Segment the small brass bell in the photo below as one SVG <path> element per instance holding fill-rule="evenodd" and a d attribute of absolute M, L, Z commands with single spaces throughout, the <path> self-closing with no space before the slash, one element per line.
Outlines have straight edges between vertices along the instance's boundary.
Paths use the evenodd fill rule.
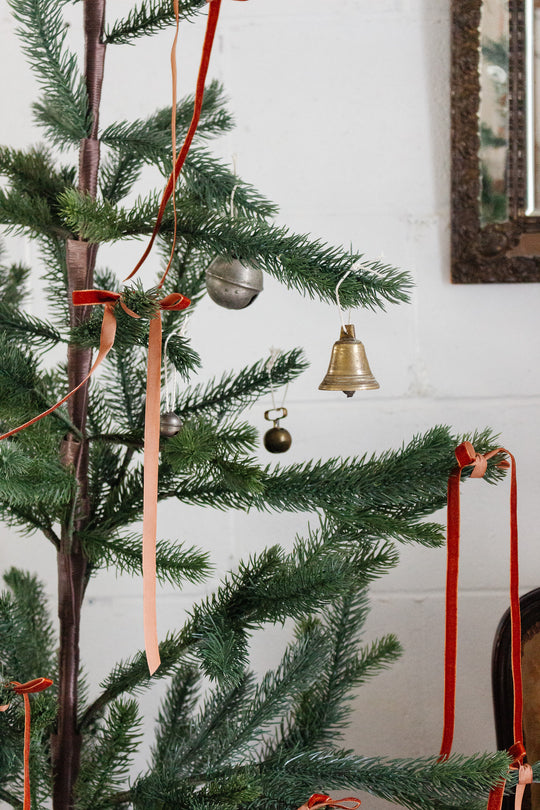
<path fill-rule="evenodd" d="M 355 328 L 353 324 L 348 324 L 341 328 L 340 337 L 333 345 L 329 366 L 325 377 L 319 386 L 319 390 L 341 391 L 351 398 L 356 390 L 378 389 L 379 385 L 372 373 L 368 362 L 363 344 L 355 337 Z"/>
<path fill-rule="evenodd" d="M 280 419 L 285 418 L 288 413 L 285 407 L 267 410 L 264 414 L 265 419 L 273 422 L 273 427 L 266 432 L 263 438 L 264 445 L 267 451 L 273 453 L 279 453 L 286 452 L 290 447 L 292 443 L 292 437 L 288 430 L 280 426 Z M 272 410 L 276 414 L 275 418 L 271 416 Z"/>

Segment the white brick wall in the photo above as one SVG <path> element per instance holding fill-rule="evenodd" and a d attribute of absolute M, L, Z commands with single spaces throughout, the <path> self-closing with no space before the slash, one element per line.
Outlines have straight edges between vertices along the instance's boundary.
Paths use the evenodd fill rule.
<path fill-rule="evenodd" d="M 216 146 L 225 159 L 237 152 L 240 173 L 281 205 L 280 221 L 335 242 L 356 247 L 410 270 L 417 284 L 411 306 L 391 307 L 386 314 L 356 312 L 353 317 L 381 390 L 357 394 L 353 399 L 317 391 L 339 328 L 336 310 L 285 291 L 270 279 L 257 304 L 237 314 L 203 302 L 190 330 L 208 375 L 264 357 L 270 346 L 304 346 L 312 368 L 290 388 L 288 425 L 295 441 L 285 461 L 385 450 L 438 423 L 452 424 L 458 432 L 489 424 L 518 457 L 523 592 L 540 584 L 537 541 L 540 437 L 537 430 L 539 393 L 538 285 L 450 286 L 449 276 L 449 4 L 440 0 L 295 0 L 254 0 L 242 4 L 226 0 L 211 72 L 225 83 L 239 127 Z M 367 637 L 395 630 L 406 648 L 401 662 L 360 691 L 347 743 L 361 754 L 403 756 L 437 753 L 441 734 L 444 552 L 404 547 L 399 568 L 375 586 Z M 507 601 L 507 489 L 474 482 L 463 491 L 463 567 L 456 751 L 470 752 L 494 748 L 490 690 L 490 649 L 495 628 Z M 226 515 L 170 504 L 162 509 L 161 532 L 211 549 L 219 572 L 235 564 L 240 555 L 274 541 L 287 542 L 307 524 L 304 516 Z M 128 655 L 141 644 L 140 582 L 106 575 L 90 586 L 83 630 L 84 657 L 96 683 L 120 655 Z M 111 48 L 107 55 L 102 124 L 119 115 L 136 117 L 168 102 L 167 34 L 136 46 Z M 27 109 L 36 86 L 17 50 L 5 3 L 1 10 L 2 64 L 0 142 L 21 146 L 38 140 Z M 0 566 L 16 563 L 40 570 L 54 594 L 54 557 L 45 540 L 15 538 L 4 529 Z M 182 91 L 192 91 L 202 35 L 202 20 L 182 30 L 180 83 Z M 159 597 L 160 632 L 174 626 L 195 595 L 190 587 L 182 596 L 167 590 Z M 274 664 L 282 639 L 279 629 L 254 642 L 255 661 L 261 669 Z M 99 254 L 124 274 L 140 248 L 131 246 Z M 249 416 L 264 432 L 264 403 Z M 78 36 L 80 5 L 72 14 L 72 35 Z M 115 0 L 109 16 L 128 4 Z M 156 702 L 148 702 L 148 731 Z M 383 807 L 383 803 L 368 799 L 365 807 Z M 142 277 L 151 278 L 151 261 Z"/>

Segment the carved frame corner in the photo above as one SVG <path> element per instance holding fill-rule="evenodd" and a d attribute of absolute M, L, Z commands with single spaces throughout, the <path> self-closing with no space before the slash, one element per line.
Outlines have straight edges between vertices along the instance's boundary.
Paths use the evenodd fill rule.
<path fill-rule="evenodd" d="M 481 226 L 479 204 L 480 174 L 479 154 L 480 140 L 478 122 L 480 94 L 479 63 L 482 0 L 452 0 L 451 115 L 451 281 L 458 284 L 481 283 L 515 283 L 540 281 L 540 217 L 524 216 L 526 185 L 525 82 L 524 17 L 522 0 L 509 0 L 510 23 L 509 40 L 509 143 L 507 167 L 509 198 L 509 222 Z M 520 245 L 528 242 L 527 255 L 520 255 Z M 539 255 L 531 255 L 531 245 L 537 242 Z M 523 236 L 538 234 L 537 239 Z"/>

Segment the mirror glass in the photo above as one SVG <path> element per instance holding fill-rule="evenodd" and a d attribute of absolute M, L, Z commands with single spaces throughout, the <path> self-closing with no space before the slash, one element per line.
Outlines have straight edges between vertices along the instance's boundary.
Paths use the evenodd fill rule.
<path fill-rule="evenodd" d="M 480 81 L 479 120 L 480 162 L 480 177 L 479 200 L 481 225 L 508 221 L 507 157 L 509 133 L 509 107 L 508 102 L 509 80 L 509 13 L 507 0 L 485 0 L 482 6 L 480 30 L 480 52 L 479 65 Z"/>

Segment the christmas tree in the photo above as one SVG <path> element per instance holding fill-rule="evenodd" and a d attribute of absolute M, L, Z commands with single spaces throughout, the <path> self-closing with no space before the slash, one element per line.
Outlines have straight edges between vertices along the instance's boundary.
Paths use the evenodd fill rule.
<path fill-rule="evenodd" d="M 211 508 L 314 512 L 317 518 L 289 552 L 277 544 L 255 554 L 227 574 L 215 594 L 194 605 L 187 622 L 160 642 L 161 665 L 151 677 L 143 651 L 118 664 L 95 693 L 86 686 L 79 650 L 80 617 L 88 582 L 108 566 L 138 576 L 142 568 L 142 539 L 132 528 L 143 514 L 143 453 L 149 325 L 163 296 L 178 291 L 191 299 L 190 313 L 205 293 L 205 270 L 216 256 L 241 259 L 310 297 L 334 303 L 336 284 L 354 267 L 339 289 L 343 305 L 375 308 L 408 300 L 409 278 L 394 268 L 271 224 L 276 207 L 214 157 L 204 144 L 233 126 L 219 83 L 207 85 L 197 134 L 182 171 L 177 206 L 178 241 L 163 288 L 121 287 L 120 276 L 99 267 L 97 245 L 153 233 L 161 190 L 126 204 L 145 166 L 157 166 L 169 177 L 172 108 L 159 110 L 141 120 L 98 122 L 105 51 L 175 24 L 171 2 L 140 0 L 123 19 L 105 23 L 105 0 L 72 1 L 83 13 L 86 45 L 84 70 L 69 48 L 63 15 L 68 0 L 10 0 L 22 43 L 42 88 L 33 114 L 45 133 L 46 144 L 22 151 L 10 146 L 1 149 L 0 221 L 7 230 L 32 236 L 39 246 L 48 301 L 47 318 L 26 315 L 23 296 L 30 269 L 4 259 L 0 277 L 0 419 L 4 433 L 50 407 L 85 379 L 100 339 L 103 312 L 100 307 L 73 307 L 73 291 L 95 288 L 121 294 L 124 308 L 116 307 L 117 337 L 99 375 L 46 418 L 0 443 L 0 508 L 3 521 L 54 545 L 58 562 L 58 626 L 37 575 L 14 569 L 7 572 L 0 607 L 1 703 L 11 707 L 1 714 L 0 799 L 17 809 L 22 805 L 24 706 L 11 684 L 49 676 L 54 686 L 32 697 L 30 765 L 32 806 L 82 810 L 126 806 L 204 810 L 296 808 L 314 791 L 343 789 L 366 791 L 411 808 L 472 808 L 484 806 L 488 789 L 508 772 L 508 754 L 391 761 L 342 749 L 341 739 L 355 688 L 399 656 L 399 644 L 393 635 L 362 645 L 369 584 L 397 563 L 396 543 L 441 544 L 442 528 L 425 517 L 443 506 L 457 438 L 440 426 L 399 449 L 376 456 L 263 466 L 251 457 L 258 437 L 241 413 L 271 388 L 265 361 L 197 385 L 198 354 L 182 332 L 185 314 L 163 312 L 165 358 L 187 382 L 173 406 L 182 430 L 161 440 L 157 497 Z M 203 581 L 211 567 L 205 551 L 159 539 L 157 550 L 157 579 L 179 586 Z M 160 679 L 168 679 L 146 772 L 129 779 L 130 760 L 140 741 L 140 715 L 135 695 Z M 258 681 L 249 669 L 250 638 L 266 624 L 294 622 L 295 634 L 277 666 Z M 306 366 L 301 351 L 294 349 L 279 356 L 271 373 L 275 388 L 293 381 Z M 166 263 L 173 246 L 175 219 L 169 202 L 156 240 Z M 178 102 L 175 121 L 180 137 L 188 131 L 195 102 L 192 96 Z M 180 17 L 196 18 L 208 5 L 202 0 L 180 0 Z M 494 444 L 488 432 L 471 437 L 480 453 Z M 51 366 L 46 353 L 65 347 L 68 360 Z M 63 162 L 77 148 L 80 162 Z M 499 475 L 491 461 L 487 477 Z"/>

